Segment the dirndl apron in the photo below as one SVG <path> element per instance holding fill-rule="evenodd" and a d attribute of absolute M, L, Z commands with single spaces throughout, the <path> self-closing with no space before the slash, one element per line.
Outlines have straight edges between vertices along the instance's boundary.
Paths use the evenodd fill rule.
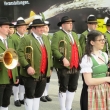
<path fill-rule="evenodd" d="M 102 83 L 104 84 L 100 84 L 95 86 L 88 86 L 88 110 L 110 110 L 110 84 L 108 83 Z M 93 72 L 92 77 L 95 78 L 99 78 L 106 77 L 107 70 L 108 68 L 106 64 L 98 64 L 98 62 L 93 58 L 95 57 L 91 57 L 92 59 L 93 65 L 92 70 L 93 68 Z"/>

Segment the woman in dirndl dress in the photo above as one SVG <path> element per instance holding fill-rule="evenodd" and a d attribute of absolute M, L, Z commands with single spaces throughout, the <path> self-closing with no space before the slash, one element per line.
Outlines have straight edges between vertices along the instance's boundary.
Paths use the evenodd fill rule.
<path fill-rule="evenodd" d="M 88 33 L 87 37 L 87 41 L 85 54 L 82 59 L 81 64 L 80 63 L 81 70 L 83 81 L 83 86 L 81 94 L 80 101 L 81 110 L 110 110 L 110 77 L 108 76 L 107 75 L 108 66 L 107 65 L 108 61 L 108 57 L 106 53 L 101 51 L 103 48 L 105 43 L 105 39 L 103 34 L 101 32 L 97 31 L 92 31 Z"/>

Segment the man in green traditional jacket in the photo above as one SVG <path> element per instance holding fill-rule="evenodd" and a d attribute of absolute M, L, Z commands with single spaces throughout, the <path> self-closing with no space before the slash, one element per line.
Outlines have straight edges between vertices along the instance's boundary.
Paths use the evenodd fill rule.
<path fill-rule="evenodd" d="M 52 47 L 53 59 L 53 64 L 57 71 L 57 73 L 59 81 L 59 93 L 60 109 L 63 110 L 71 110 L 72 108 L 72 100 L 73 102 L 75 92 L 77 88 L 79 75 L 78 69 L 81 56 L 82 56 L 81 48 L 79 42 L 78 37 L 76 33 L 72 31 L 73 26 L 72 22 L 75 22 L 70 17 L 66 16 L 64 16 L 58 24 L 59 27 L 62 27 L 61 30 L 58 31 L 54 33 L 52 40 L 51 47 Z"/>
<path fill-rule="evenodd" d="M 13 83 L 16 84 L 19 82 L 17 68 L 15 68 L 11 70 L 12 69 L 7 69 L 4 64 L 3 62 L 3 58 L 1 63 L 0 61 L 0 110 L 8 110 L 8 107 L 10 103 L 10 99 L 12 92 L 12 85 Z M 11 39 L 7 38 L 9 31 L 9 25 L 11 25 L 11 24 L 7 18 L 1 17 L 0 18 L 0 54 L 4 53 L 7 48 L 14 48 L 14 44 Z M 15 65 L 18 63 L 14 64 Z M 5 63 L 5 60 L 4 61 Z"/>
<path fill-rule="evenodd" d="M 106 51 L 108 55 L 109 60 L 109 64 L 108 67 L 109 65 L 108 72 L 110 72 L 110 19 L 108 19 L 105 25 L 106 25 L 107 31 L 104 33 L 106 41 L 104 48 L 103 52 L 104 51 Z"/>
<path fill-rule="evenodd" d="M 87 17 L 87 21 L 86 21 L 88 29 L 81 34 L 79 40 L 81 47 L 82 51 L 82 55 L 84 55 L 85 51 L 85 47 L 87 39 L 87 35 L 89 31 L 94 30 L 96 30 L 97 24 L 97 20 L 95 16 L 96 15 L 90 15 Z"/>
<path fill-rule="evenodd" d="M 107 30 L 104 34 L 107 41 L 105 44 L 105 45 L 107 49 L 107 54 L 109 50 L 110 52 L 110 19 L 108 19 L 105 25 L 106 25 Z M 106 43 L 107 43 L 107 44 L 106 45 Z"/>
<path fill-rule="evenodd" d="M 25 92 L 23 83 L 22 79 L 20 75 L 20 66 L 18 63 L 17 69 L 18 67 L 19 80 L 19 84 L 15 84 L 13 87 L 14 102 L 14 105 L 18 107 L 20 107 L 22 103 L 23 105 L 24 103 L 24 96 Z M 20 39 L 25 36 L 26 31 L 27 27 L 27 25 L 22 17 L 19 17 L 17 20 L 15 27 L 16 29 L 16 33 L 11 35 L 10 37 L 13 41 L 16 49 L 16 51 L 20 42 Z"/>
<path fill-rule="evenodd" d="M 50 43 L 48 39 L 45 35 L 43 35 L 44 30 L 43 29 L 45 24 L 44 23 L 41 19 L 34 19 L 31 25 L 31 27 L 32 33 L 21 39 L 20 44 L 18 50 L 18 54 L 21 67 L 21 74 L 24 80 L 25 92 L 25 98 L 26 96 L 25 103 L 25 110 L 39 110 L 40 97 L 41 97 L 44 91 L 46 84 L 46 77 L 49 77 L 50 75 L 50 70 L 52 66 L 51 59 L 52 61 L 51 48 Z M 27 47 L 27 46 L 31 46 L 32 47 Z"/>
<path fill-rule="evenodd" d="M 49 101 L 51 101 L 53 100 L 49 97 L 48 92 L 50 81 L 51 76 L 49 76 L 48 78 L 47 76 L 46 86 L 43 94 L 41 98 L 40 99 L 41 101 L 45 102 Z M 45 25 L 44 27 L 44 31 L 43 34 L 46 35 L 46 36 L 48 39 L 51 45 L 51 41 L 52 37 L 49 33 L 49 28 L 50 24 L 49 21 L 44 21 Z M 51 73 L 49 74 L 52 74 L 52 70 Z M 53 67 L 52 66 L 52 68 L 53 68 Z"/>

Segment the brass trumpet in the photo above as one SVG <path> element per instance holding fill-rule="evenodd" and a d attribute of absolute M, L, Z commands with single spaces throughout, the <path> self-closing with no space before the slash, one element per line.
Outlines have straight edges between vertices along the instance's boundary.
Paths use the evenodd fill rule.
<path fill-rule="evenodd" d="M 67 49 L 66 48 L 67 42 L 64 40 L 66 39 L 62 40 L 59 42 L 59 52 L 62 54 L 66 57 L 67 53 Z"/>
<path fill-rule="evenodd" d="M 11 48 L 8 48 L 5 52 L 0 54 L 0 62 L 3 62 L 4 66 L 8 69 L 12 69 L 16 67 L 18 63 L 18 57 L 15 50 Z"/>
<path fill-rule="evenodd" d="M 30 65 L 34 68 L 33 55 L 33 47 L 31 46 L 26 46 L 25 49 L 25 57 Z"/>

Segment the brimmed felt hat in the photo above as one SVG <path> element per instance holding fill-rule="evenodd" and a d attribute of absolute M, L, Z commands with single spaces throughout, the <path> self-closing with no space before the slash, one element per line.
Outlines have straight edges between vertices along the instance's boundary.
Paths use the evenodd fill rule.
<path fill-rule="evenodd" d="M 15 26 L 12 22 L 9 27 L 11 28 L 15 28 Z"/>
<path fill-rule="evenodd" d="M 11 25 L 11 22 L 9 22 L 8 18 L 4 17 L 0 17 L 0 25 Z"/>
<path fill-rule="evenodd" d="M 44 21 L 45 25 L 51 26 L 50 25 L 49 21 Z"/>
<path fill-rule="evenodd" d="M 61 26 L 63 23 L 68 22 L 76 22 L 74 20 L 67 16 L 65 16 L 61 18 L 61 20 L 57 25 L 57 26 Z"/>
<path fill-rule="evenodd" d="M 27 30 L 30 30 L 32 27 L 31 28 L 32 22 L 30 22 L 29 27 L 28 25 Z"/>
<path fill-rule="evenodd" d="M 16 28 L 17 26 L 28 25 L 27 23 L 26 25 L 26 21 L 25 23 L 24 18 L 20 17 L 17 19 L 16 25 L 15 23 Z"/>
<path fill-rule="evenodd" d="M 103 25 L 110 26 L 110 19 L 108 19 L 106 23 L 106 24 Z"/>
<path fill-rule="evenodd" d="M 86 23 L 89 24 L 94 24 L 98 23 L 97 20 L 97 18 L 93 15 L 89 15 L 87 18 L 87 19 Z"/>
<path fill-rule="evenodd" d="M 45 25 L 44 21 L 43 21 L 40 19 L 34 19 L 31 25 L 31 27 L 35 27 L 44 26 Z"/>

